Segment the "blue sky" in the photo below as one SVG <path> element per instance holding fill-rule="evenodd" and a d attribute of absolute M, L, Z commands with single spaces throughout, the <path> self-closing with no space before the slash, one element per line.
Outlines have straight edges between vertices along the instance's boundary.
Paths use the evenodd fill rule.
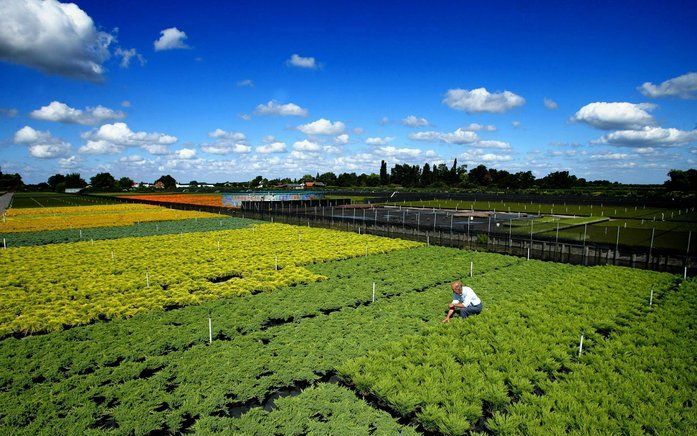
<path fill-rule="evenodd" d="M 662 182 L 668 169 L 696 167 L 697 155 L 697 5 L 693 2 L 618 3 L 590 2 L 488 2 L 484 4 L 457 2 L 388 2 L 370 5 L 353 2 L 200 2 L 78 1 L 74 7 L 54 0 L 6 0 L 0 23 L 0 165 L 5 172 L 19 171 L 29 183 L 43 181 L 53 173 L 78 171 L 88 177 L 102 170 L 148 182 L 166 173 L 182 181 L 245 181 L 259 174 L 269 178 L 329 171 L 377 172 L 381 158 L 393 163 L 451 162 L 454 157 L 471 167 L 481 164 L 511 171 L 531 170 L 538 176 L 564 169 L 586 178 L 639 183 Z"/>

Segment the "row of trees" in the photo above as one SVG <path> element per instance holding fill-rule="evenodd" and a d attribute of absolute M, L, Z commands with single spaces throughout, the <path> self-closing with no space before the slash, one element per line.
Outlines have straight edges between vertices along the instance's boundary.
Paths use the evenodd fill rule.
<path fill-rule="evenodd" d="M 315 181 L 322 182 L 327 186 L 354 187 L 400 186 L 407 188 L 472 188 L 527 189 L 537 187 L 547 189 L 565 189 L 588 186 L 601 186 L 612 185 L 607 180 L 588 181 L 571 174 L 567 171 L 556 171 L 538 179 L 529 171 L 513 173 L 480 165 L 468 170 L 466 165 L 459 165 L 455 159 L 452 165 L 427 163 L 422 166 L 405 164 L 397 164 L 388 170 L 387 163 L 382 160 L 379 174 L 358 174 L 354 172 L 336 174 L 332 172 L 318 173 L 314 176 L 308 174 L 299 179 L 283 178 L 269 180 L 259 176 L 249 182 L 216 184 L 216 187 L 241 188 L 271 187 L 282 184 Z M 66 189 L 85 188 L 88 184 L 79 173 L 56 174 L 48 178 L 47 182 L 32 186 L 31 189 L 62 192 Z M 668 191 L 697 191 L 697 169 L 672 170 L 668 173 L 669 179 L 663 184 Z M 133 180 L 127 177 L 116 178 L 108 172 L 101 172 L 90 178 L 89 184 L 93 190 L 102 191 L 128 190 L 136 186 Z M 0 169 L 0 191 L 20 190 L 24 185 L 20 174 L 3 174 Z M 177 182 L 171 175 L 163 175 L 154 182 L 171 191 L 176 188 Z M 199 184 L 195 181 L 191 181 L 189 185 L 194 188 Z"/>
<path fill-rule="evenodd" d="M 553 172 L 542 178 L 538 179 L 529 171 L 512 173 L 505 170 L 499 170 L 480 165 L 468 170 L 466 165 L 458 165 L 456 158 L 450 167 L 443 163 L 418 165 L 397 164 L 388 170 L 387 163 L 382 160 L 379 174 L 371 174 L 341 173 L 337 175 L 331 172 L 318 174 L 314 177 L 308 174 L 297 180 L 285 179 L 266 180 L 259 176 L 251 182 L 250 186 L 255 187 L 261 184 L 300 183 L 307 181 L 317 181 L 322 182 L 329 186 L 350 187 L 359 186 L 371 187 L 395 185 L 409 188 L 428 187 L 445 189 L 450 188 L 465 188 L 494 187 L 504 189 L 526 189 L 534 187 L 551 188 L 570 188 L 589 185 L 610 185 L 609 181 L 600 181 L 588 182 L 582 178 L 578 178 L 567 171 Z"/>

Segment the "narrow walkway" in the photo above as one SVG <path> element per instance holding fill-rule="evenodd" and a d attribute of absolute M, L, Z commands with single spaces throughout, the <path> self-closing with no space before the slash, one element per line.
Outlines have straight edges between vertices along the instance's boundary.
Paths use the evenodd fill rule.
<path fill-rule="evenodd" d="M 7 193 L 3 195 L 0 195 L 0 215 L 4 213 L 7 208 L 9 207 L 13 194 L 14 193 Z"/>

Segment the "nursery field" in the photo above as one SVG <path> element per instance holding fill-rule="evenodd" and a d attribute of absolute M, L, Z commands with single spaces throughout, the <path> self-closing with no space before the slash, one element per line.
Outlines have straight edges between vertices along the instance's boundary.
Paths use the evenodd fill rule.
<path fill-rule="evenodd" d="M 418 244 L 393 239 L 276 224 L 252 224 L 235 229 L 0 249 L 0 269 L 10 273 L 0 284 L 3 338 L 0 342 L 0 431 L 4 434 L 162 434 L 166 433 L 289 434 L 463 434 L 473 432 L 497 434 L 584 434 L 690 433 L 697 425 L 693 404 L 697 375 L 692 368 L 697 357 L 697 284 L 668 274 L 616 267 L 582 267 Z M 485 301 L 482 315 L 440 324 L 451 295 L 448 283 L 461 277 Z"/>
<path fill-rule="evenodd" d="M 141 204 L 110 204 L 104 205 L 18 208 L 12 207 L 6 211 L 0 223 L 0 234 L 19 232 L 44 231 L 52 230 L 73 229 L 78 231 L 85 228 L 131 225 L 143 222 L 165 221 L 217 217 L 217 214 L 204 213 L 195 211 L 185 211 Z"/>
<path fill-rule="evenodd" d="M 119 195 L 127 198 L 168 203 L 179 203 L 196 205 L 207 206 L 224 207 L 221 194 L 142 194 L 135 195 Z"/>
<path fill-rule="evenodd" d="M 20 192 L 13 195 L 12 208 L 19 208 L 55 207 L 93 205 L 114 204 L 115 201 L 105 197 L 65 194 L 46 192 L 34 192 L 24 193 Z"/>
<path fill-rule="evenodd" d="M 387 203 L 412 207 L 441 208 L 464 210 L 474 210 L 508 212 L 517 212 L 541 215 L 563 215 L 617 218 L 631 218 L 662 221 L 666 220 L 679 221 L 697 221 L 697 214 L 693 207 L 680 209 L 654 208 L 641 205 L 629 206 L 599 205 L 557 204 L 514 202 L 507 202 L 452 200 L 436 200 Z"/>
<path fill-rule="evenodd" d="M 96 320 L 130 316 L 153 308 L 174 307 L 200 303 L 206 300 L 272 290 L 285 286 L 321 280 L 321 276 L 302 267 L 307 264 L 415 246 L 420 244 L 400 240 L 276 224 L 262 224 L 238 230 L 184 233 L 149 237 L 125 238 L 3 250 L 0 260 L 2 299 L 0 303 L 0 336 L 12 333 L 31 333 L 60 330 L 65 327 L 89 323 Z"/>

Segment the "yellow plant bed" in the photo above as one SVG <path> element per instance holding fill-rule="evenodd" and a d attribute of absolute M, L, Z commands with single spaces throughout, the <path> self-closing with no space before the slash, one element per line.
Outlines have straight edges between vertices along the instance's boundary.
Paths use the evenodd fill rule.
<path fill-rule="evenodd" d="M 56 330 L 101 319 L 131 316 L 139 312 L 168 306 L 196 304 L 207 300 L 272 290 L 288 285 L 320 280 L 319 276 L 302 267 L 307 264 L 408 248 L 422 245 L 415 242 L 322 229 L 307 228 L 280 224 L 262 224 L 238 230 L 133 238 L 14 248 L 0 251 L 0 333 L 0 337 L 16 332 L 24 334 Z M 276 271 L 276 257 L 279 267 Z"/>
<path fill-rule="evenodd" d="M 185 211 L 141 204 L 116 204 L 110 205 L 67 207 L 30 208 L 10 209 L 6 212 L 6 216 L 0 223 L 0 233 L 89 228 L 95 227 L 132 225 L 138 222 L 179 220 L 184 219 L 213 217 L 218 215 L 193 211 Z"/>

